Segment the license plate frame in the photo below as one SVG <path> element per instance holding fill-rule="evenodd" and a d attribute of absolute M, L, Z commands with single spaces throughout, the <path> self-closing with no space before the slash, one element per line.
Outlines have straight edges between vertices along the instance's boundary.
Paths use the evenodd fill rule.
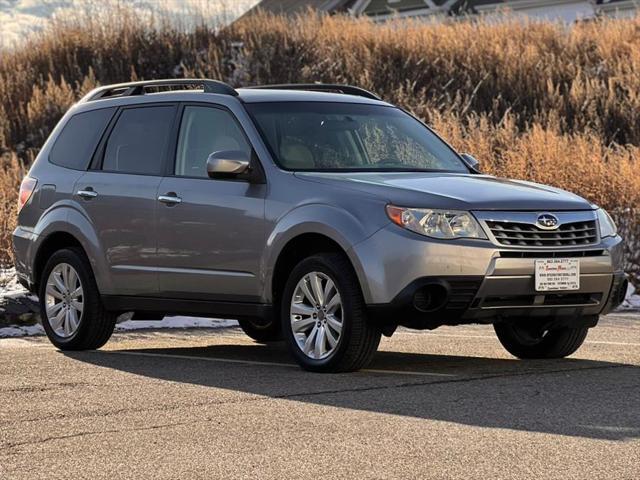
<path fill-rule="evenodd" d="M 579 258 L 546 258 L 535 260 L 535 290 L 539 292 L 564 291 L 574 291 L 580 289 L 580 262 Z"/>

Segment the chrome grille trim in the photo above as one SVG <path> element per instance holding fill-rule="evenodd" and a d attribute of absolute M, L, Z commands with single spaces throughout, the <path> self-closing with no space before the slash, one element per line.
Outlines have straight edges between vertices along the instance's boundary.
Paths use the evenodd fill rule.
<path fill-rule="evenodd" d="M 540 228 L 537 224 L 538 217 L 542 212 L 472 212 L 481 224 L 490 240 L 495 244 L 503 248 L 530 249 L 536 250 L 565 249 L 575 249 L 598 244 L 600 239 L 595 211 L 576 211 L 574 212 L 549 212 L 559 219 L 558 227 L 552 230 Z"/>
<path fill-rule="evenodd" d="M 597 242 L 597 229 L 596 220 L 584 222 L 577 222 L 561 225 L 558 229 L 552 230 L 543 230 L 534 225 L 523 223 L 492 221 L 485 222 L 500 245 L 511 246 L 532 246 L 543 247 L 576 246 L 591 245 Z"/>

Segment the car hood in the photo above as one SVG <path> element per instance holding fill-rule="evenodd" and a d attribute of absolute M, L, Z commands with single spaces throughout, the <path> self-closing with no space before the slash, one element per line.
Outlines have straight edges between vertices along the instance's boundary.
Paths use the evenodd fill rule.
<path fill-rule="evenodd" d="M 508 210 L 512 211 L 529 210 L 586 210 L 596 208 L 586 200 L 569 192 L 556 188 L 529 182 L 497 178 L 488 175 L 422 172 L 298 172 L 294 174 L 300 179 L 328 184 L 383 197 L 391 203 L 404 206 L 444 209 L 473 210 Z"/>

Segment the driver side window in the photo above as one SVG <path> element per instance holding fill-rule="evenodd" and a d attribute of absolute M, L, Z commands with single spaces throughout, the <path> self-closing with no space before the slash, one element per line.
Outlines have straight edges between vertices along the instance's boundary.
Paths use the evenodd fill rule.
<path fill-rule="evenodd" d="M 245 152 L 249 157 L 252 149 L 246 138 L 232 115 L 223 109 L 203 106 L 186 106 L 183 114 L 179 134 L 174 172 L 175 176 L 198 177 L 207 177 L 206 162 L 209 155 L 214 152 L 228 150 L 237 150 Z"/>

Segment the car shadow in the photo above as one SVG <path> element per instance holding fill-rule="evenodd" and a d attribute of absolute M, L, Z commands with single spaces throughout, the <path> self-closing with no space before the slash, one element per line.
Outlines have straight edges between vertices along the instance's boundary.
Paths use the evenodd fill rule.
<path fill-rule="evenodd" d="M 266 345 L 257 344 L 217 345 L 202 347 L 163 348 L 63 353 L 71 358 L 102 367 L 156 379 L 244 392 L 264 396 L 350 409 L 414 417 L 489 428 L 497 428 L 620 441 L 640 437 L 640 367 L 618 363 L 578 359 L 523 361 L 507 359 L 381 351 L 367 370 L 349 374 L 314 374 L 305 372 L 293 365 L 283 343 Z"/>

